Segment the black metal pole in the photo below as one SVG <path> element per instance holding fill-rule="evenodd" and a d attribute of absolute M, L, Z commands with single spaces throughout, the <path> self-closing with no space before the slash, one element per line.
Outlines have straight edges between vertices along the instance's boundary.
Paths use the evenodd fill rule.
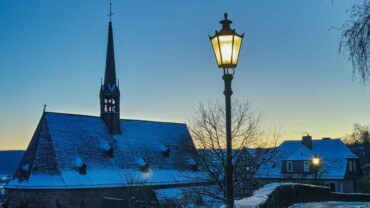
<path fill-rule="evenodd" d="M 229 208 L 233 208 L 234 206 L 234 198 L 233 175 L 232 152 L 232 145 L 231 124 L 231 96 L 233 93 L 231 86 L 233 75 L 231 74 L 223 74 L 223 79 L 225 83 L 225 90 L 224 90 L 226 109 L 226 142 L 227 150 L 226 155 L 227 157 L 225 170 L 226 182 L 225 190 L 226 200 L 226 207 Z"/>

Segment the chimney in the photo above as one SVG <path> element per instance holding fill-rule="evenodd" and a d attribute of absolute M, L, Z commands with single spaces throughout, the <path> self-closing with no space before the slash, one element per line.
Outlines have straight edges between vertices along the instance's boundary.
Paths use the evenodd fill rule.
<path fill-rule="evenodd" d="M 307 136 L 303 136 L 302 139 L 302 144 L 306 146 L 308 149 L 312 150 L 312 137 L 308 134 Z"/>

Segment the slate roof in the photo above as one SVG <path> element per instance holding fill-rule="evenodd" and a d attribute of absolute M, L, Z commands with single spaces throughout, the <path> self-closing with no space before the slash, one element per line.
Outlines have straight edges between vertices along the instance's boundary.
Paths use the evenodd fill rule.
<path fill-rule="evenodd" d="M 121 119 L 122 135 L 110 135 L 103 120 L 99 117 L 79 115 L 45 112 L 41 119 L 33 137 L 13 179 L 5 188 L 85 188 L 123 186 L 132 183 L 140 185 L 155 185 L 185 183 L 205 181 L 203 172 L 192 171 L 188 160 L 197 160 L 197 152 L 186 125 L 178 123 L 133 120 Z M 79 173 L 75 161 L 81 161 L 86 164 L 87 175 Z M 21 174 L 21 167 L 29 163 L 30 172 L 25 176 Z M 106 154 L 107 145 L 114 147 L 114 155 L 111 159 Z M 144 160 L 149 166 L 149 173 L 144 173 L 140 169 Z M 171 155 L 167 158 L 161 154 L 168 146 Z"/>
<path fill-rule="evenodd" d="M 310 161 L 317 154 L 322 162 L 322 167 L 319 169 L 323 171 L 321 174 L 320 178 L 329 179 L 344 179 L 346 171 L 347 163 L 347 159 L 359 159 L 340 139 L 331 139 L 329 140 L 312 140 L 312 150 L 308 149 L 305 145 L 302 144 L 301 140 L 294 140 L 284 141 L 281 145 L 277 147 L 274 158 L 271 162 L 261 165 L 255 177 L 264 178 L 285 178 L 281 171 L 282 169 L 282 161 L 285 160 L 302 160 Z M 301 177 L 298 174 L 297 177 Z"/>

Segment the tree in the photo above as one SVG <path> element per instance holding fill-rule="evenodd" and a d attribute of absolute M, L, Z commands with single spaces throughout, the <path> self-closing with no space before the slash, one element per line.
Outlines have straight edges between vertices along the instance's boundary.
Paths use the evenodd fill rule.
<path fill-rule="evenodd" d="M 231 110 L 232 118 L 233 163 L 234 165 L 234 192 L 236 197 L 241 196 L 245 196 L 258 186 L 257 181 L 253 176 L 257 172 L 260 165 L 270 161 L 273 156 L 274 148 L 265 148 L 275 146 L 279 135 L 277 131 L 272 132 L 269 137 L 262 129 L 261 124 L 261 115 L 257 110 L 253 109 L 251 103 L 247 101 L 237 101 L 233 101 Z M 215 186 L 203 188 L 198 188 L 196 191 L 201 194 L 217 199 L 225 201 L 224 192 L 225 185 L 224 183 L 225 173 L 224 169 L 226 162 L 226 125 L 225 106 L 216 101 L 215 103 L 201 104 L 196 110 L 190 123 L 190 130 L 194 141 L 198 148 L 202 167 L 208 174 L 215 183 Z M 269 139 L 272 134 L 273 140 Z"/>
<path fill-rule="evenodd" d="M 360 161 L 362 164 L 369 163 L 370 161 L 370 127 L 367 125 L 362 125 L 358 123 L 357 123 L 353 125 L 353 130 L 351 134 L 347 134 L 344 138 L 344 141 L 349 148 L 359 157 Z"/>
<path fill-rule="evenodd" d="M 370 142 L 370 133 L 369 126 L 367 125 L 362 125 L 358 123 L 355 123 L 353 126 L 353 130 L 351 134 L 348 135 L 348 134 L 344 137 L 344 141 L 347 145 L 364 144 L 369 144 Z"/>
<path fill-rule="evenodd" d="M 342 48 L 348 49 L 349 55 L 349 59 L 352 63 L 353 67 L 353 78 L 355 78 L 356 74 L 359 74 L 361 83 L 365 85 L 369 78 L 370 73 L 369 69 L 370 47 L 370 0 L 363 0 L 358 3 L 352 6 L 352 8 L 348 10 L 350 17 L 342 27 L 342 38 L 340 44 L 339 51 L 340 53 Z"/>

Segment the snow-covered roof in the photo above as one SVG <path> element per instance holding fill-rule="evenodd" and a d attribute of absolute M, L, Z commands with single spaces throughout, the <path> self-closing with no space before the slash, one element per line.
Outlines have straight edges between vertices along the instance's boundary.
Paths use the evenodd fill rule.
<path fill-rule="evenodd" d="M 333 179 L 343 179 L 345 175 L 347 164 L 347 159 L 357 159 L 358 157 L 339 139 L 328 139 L 326 140 L 312 140 L 312 149 L 307 148 L 306 146 L 302 144 L 301 140 L 294 140 L 284 141 L 281 145 L 277 147 L 276 154 L 272 161 L 264 164 L 260 167 L 256 175 L 257 177 L 264 178 L 283 178 L 284 176 L 282 173 L 282 160 L 288 160 L 292 161 L 296 160 L 305 161 L 310 161 L 316 154 L 322 162 L 322 166 L 319 171 L 322 171 L 320 178 Z"/>
<path fill-rule="evenodd" d="M 187 164 L 189 160 L 197 159 L 197 153 L 186 124 L 135 120 L 121 120 L 122 134 L 111 136 L 104 122 L 100 117 L 46 112 L 42 117 L 28 148 L 21 162 L 20 167 L 29 164 L 29 171 L 25 178 L 19 167 L 11 182 L 7 184 L 6 188 L 49 188 L 104 187 L 123 186 L 130 181 L 144 185 L 153 185 L 183 183 L 187 183 L 206 180 L 201 172 L 194 172 Z M 147 162 L 149 166 L 149 172 L 145 173 L 139 170 L 142 162 Z M 162 156 L 163 145 L 171 149 L 169 158 Z M 86 165 L 86 174 L 80 174 L 77 167 L 77 162 L 80 167 L 82 163 Z M 108 146 L 114 147 L 113 157 L 106 157 Z"/>

